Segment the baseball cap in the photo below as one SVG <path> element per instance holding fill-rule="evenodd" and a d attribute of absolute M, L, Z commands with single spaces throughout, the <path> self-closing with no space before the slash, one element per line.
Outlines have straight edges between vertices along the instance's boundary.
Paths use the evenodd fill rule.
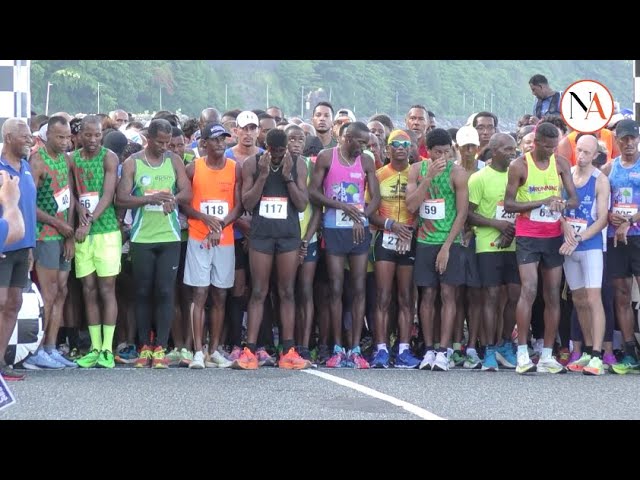
<path fill-rule="evenodd" d="M 456 135 L 456 142 L 459 147 L 470 144 L 480 146 L 479 135 L 477 131 L 473 126 L 465 125 L 459 129 Z"/>
<path fill-rule="evenodd" d="M 340 118 L 345 116 L 349 118 L 350 122 L 356 122 L 357 120 L 354 114 L 351 110 L 344 108 L 338 110 L 334 118 L 334 121 L 336 121 Z"/>
<path fill-rule="evenodd" d="M 206 140 L 210 138 L 216 138 L 222 136 L 231 137 L 231 134 L 228 133 L 223 126 L 217 123 L 211 123 L 206 125 L 202 132 L 202 140 Z"/>
<path fill-rule="evenodd" d="M 629 119 L 624 119 L 619 122 L 616 127 L 615 132 L 617 138 L 622 138 L 626 136 L 631 136 L 636 137 L 640 136 L 638 123 L 636 121 Z"/>
<path fill-rule="evenodd" d="M 259 120 L 256 114 L 251 111 L 243 111 L 237 116 L 236 121 L 238 127 L 243 128 L 250 124 L 254 124 L 257 128 L 259 125 Z"/>
<path fill-rule="evenodd" d="M 608 124 L 607 123 L 607 128 L 611 129 L 616 126 L 618 122 L 619 122 L 625 118 L 623 114 L 621 113 L 615 113 L 611 118 Z"/>

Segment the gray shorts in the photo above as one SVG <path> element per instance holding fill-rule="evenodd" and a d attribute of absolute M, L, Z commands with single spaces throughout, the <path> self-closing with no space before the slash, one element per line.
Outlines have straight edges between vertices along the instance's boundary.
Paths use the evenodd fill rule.
<path fill-rule="evenodd" d="M 197 287 L 207 287 L 211 285 L 218 288 L 230 288 L 234 285 L 235 271 L 235 245 L 213 247 L 209 249 L 201 248 L 201 242 L 193 239 L 189 238 L 187 244 L 187 248 L 183 281 L 185 285 Z"/>
<path fill-rule="evenodd" d="M 28 285 L 29 279 L 29 247 L 4 253 L 5 258 L 0 259 L 0 288 L 7 288 L 11 287 L 24 288 Z"/>
<path fill-rule="evenodd" d="M 64 258 L 64 240 L 53 240 L 49 241 L 38 241 L 33 253 L 34 257 L 34 262 L 40 266 L 47 269 L 56 270 L 67 272 L 71 270 L 71 262 L 67 262 Z"/>

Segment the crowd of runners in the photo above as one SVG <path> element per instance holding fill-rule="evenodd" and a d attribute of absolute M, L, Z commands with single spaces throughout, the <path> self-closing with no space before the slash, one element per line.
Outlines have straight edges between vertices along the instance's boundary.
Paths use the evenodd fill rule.
<path fill-rule="evenodd" d="M 640 373 L 631 303 L 632 281 L 640 277 L 640 163 L 638 123 L 626 117 L 593 134 L 570 132 L 554 108 L 555 93 L 540 74 L 529 81 L 537 102 L 532 115 L 522 117 L 517 133 L 503 133 L 493 112 L 475 112 L 461 129 L 438 129 L 436 116 L 422 105 L 412 105 L 399 125 L 382 113 L 360 122 L 352 112 L 320 101 L 309 120 L 284 116 L 281 109 L 221 111 L 206 107 L 198 119 L 183 119 L 171 112 L 161 111 L 144 124 L 125 111 L 73 117 L 65 112 L 32 118 L 31 125 L 13 118 L 2 124 L 3 145 L 0 169 L 19 179 L 20 207 L 26 228 L 23 240 L 5 245 L 0 265 L 0 362 L 4 355 L 29 279 L 37 283 L 44 299 L 44 339 L 36 352 L 18 365 L 1 367 L 6 381 L 25 378 L 20 369 L 113 368 L 117 364 L 160 369 L 170 367 L 255 369 L 271 365 L 286 369 L 325 368 L 409 368 L 445 371 L 454 368 L 549 373 L 580 372 L 589 375 Z M 624 338 L 619 352 L 614 351 L 614 329 Z"/>

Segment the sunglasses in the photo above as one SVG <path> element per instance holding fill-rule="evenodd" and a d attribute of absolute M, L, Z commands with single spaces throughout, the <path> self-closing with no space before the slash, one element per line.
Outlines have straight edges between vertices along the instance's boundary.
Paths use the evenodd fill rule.
<path fill-rule="evenodd" d="M 406 149 L 407 149 L 412 145 L 411 141 L 401 141 L 395 140 L 389 143 L 393 148 L 397 148 L 402 147 Z"/>

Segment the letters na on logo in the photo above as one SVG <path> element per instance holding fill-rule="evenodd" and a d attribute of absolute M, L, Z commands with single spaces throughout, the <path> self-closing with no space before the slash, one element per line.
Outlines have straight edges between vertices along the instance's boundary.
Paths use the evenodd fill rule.
<path fill-rule="evenodd" d="M 563 93 L 560 104 L 560 110 L 562 117 L 566 124 L 574 130 L 583 133 L 590 133 L 595 132 L 605 127 L 609 122 L 614 112 L 614 100 L 608 88 L 600 82 L 593 80 L 579 80 L 570 85 Z"/>

